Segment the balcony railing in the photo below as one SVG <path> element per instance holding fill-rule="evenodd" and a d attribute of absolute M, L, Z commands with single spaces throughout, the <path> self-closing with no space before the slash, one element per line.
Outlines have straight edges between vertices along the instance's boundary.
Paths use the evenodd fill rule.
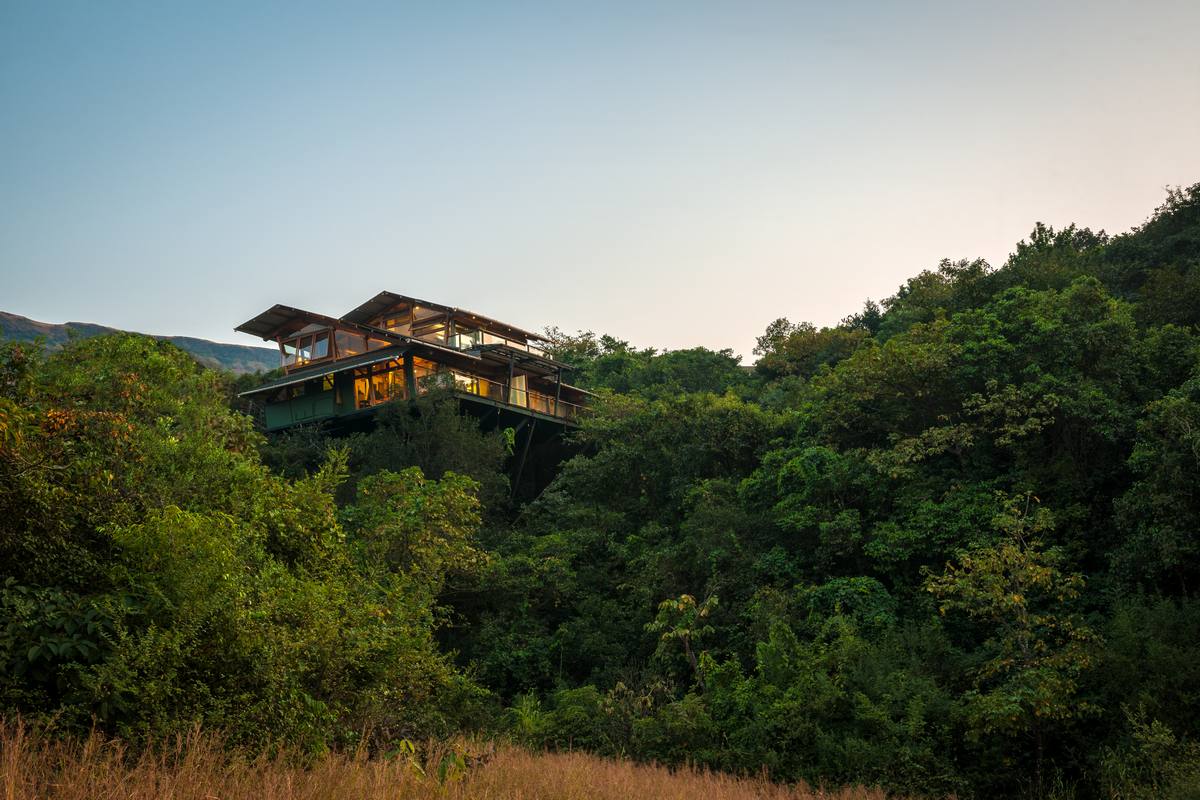
<path fill-rule="evenodd" d="M 539 413 L 572 421 L 577 420 L 581 411 L 586 407 L 538 391 L 522 388 L 476 376 L 453 373 L 455 391 L 477 396 L 512 407 L 526 409 Z"/>

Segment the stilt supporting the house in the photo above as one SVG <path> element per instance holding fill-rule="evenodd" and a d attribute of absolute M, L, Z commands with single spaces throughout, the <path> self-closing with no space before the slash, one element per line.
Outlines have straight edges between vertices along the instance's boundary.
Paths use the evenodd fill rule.
<path fill-rule="evenodd" d="M 529 424 L 529 431 L 519 459 L 516 475 L 513 482 L 511 496 L 515 498 L 519 486 L 528 452 L 530 448 L 537 421 L 536 419 L 532 419 Z"/>
<path fill-rule="evenodd" d="M 416 381 L 412 355 L 407 353 L 403 363 L 403 368 L 406 388 L 409 399 L 415 399 L 418 393 L 418 389 Z"/>

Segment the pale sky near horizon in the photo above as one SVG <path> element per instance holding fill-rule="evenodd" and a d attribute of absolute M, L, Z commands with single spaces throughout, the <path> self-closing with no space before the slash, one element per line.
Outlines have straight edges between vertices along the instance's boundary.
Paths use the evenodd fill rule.
<path fill-rule="evenodd" d="M 338 316 L 384 288 L 466 308 L 533 329 L 547 325 L 611 333 L 641 346 L 732 348 L 750 362 L 754 338 L 777 316 L 829 325 L 944 258 L 984 257 L 998 266 L 1038 221 L 1121 232 L 1144 221 L 1170 186 L 1200 182 L 1200 1 L 968 2 L 310 3 L 0 2 L 0 309 L 48 322 L 87 321 L 147 332 L 256 344 L 232 328 L 277 301 Z"/>

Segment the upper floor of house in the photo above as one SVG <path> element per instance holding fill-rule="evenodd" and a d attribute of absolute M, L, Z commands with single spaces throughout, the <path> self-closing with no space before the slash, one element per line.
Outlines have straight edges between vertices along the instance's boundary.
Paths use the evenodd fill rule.
<path fill-rule="evenodd" d="M 240 325 L 235 329 L 277 343 L 280 349 L 281 367 L 288 372 L 320 362 L 355 356 L 396 344 L 397 337 L 461 351 L 504 348 L 552 362 L 546 351 L 547 339 L 543 336 L 470 311 L 384 291 L 337 319 L 279 304 Z"/>

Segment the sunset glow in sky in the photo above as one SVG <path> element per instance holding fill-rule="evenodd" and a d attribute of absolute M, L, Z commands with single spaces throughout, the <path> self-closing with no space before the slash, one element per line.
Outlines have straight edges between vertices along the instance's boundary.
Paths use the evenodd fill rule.
<path fill-rule="evenodd" d="M 470 309 L 532 329 L 547 325 L 611 333 L 641 346 L 733 348 L 749 360 L 754 338 L 777 316 L 829 325 L 943 258 L 984 257 L 998 266 L 1037 220 L 1119 232 L 1141 223 L 1172 185 L 1200 182 L 1200 2 L 1157 2 L 559 3 L 250 3 L 8 2 L 0 16 L 0 309 L 47 321 L 85 320 L 145 332 L 258 344 L 232 328 L 277 301 L 338 316 L 384 288 Z"/>

